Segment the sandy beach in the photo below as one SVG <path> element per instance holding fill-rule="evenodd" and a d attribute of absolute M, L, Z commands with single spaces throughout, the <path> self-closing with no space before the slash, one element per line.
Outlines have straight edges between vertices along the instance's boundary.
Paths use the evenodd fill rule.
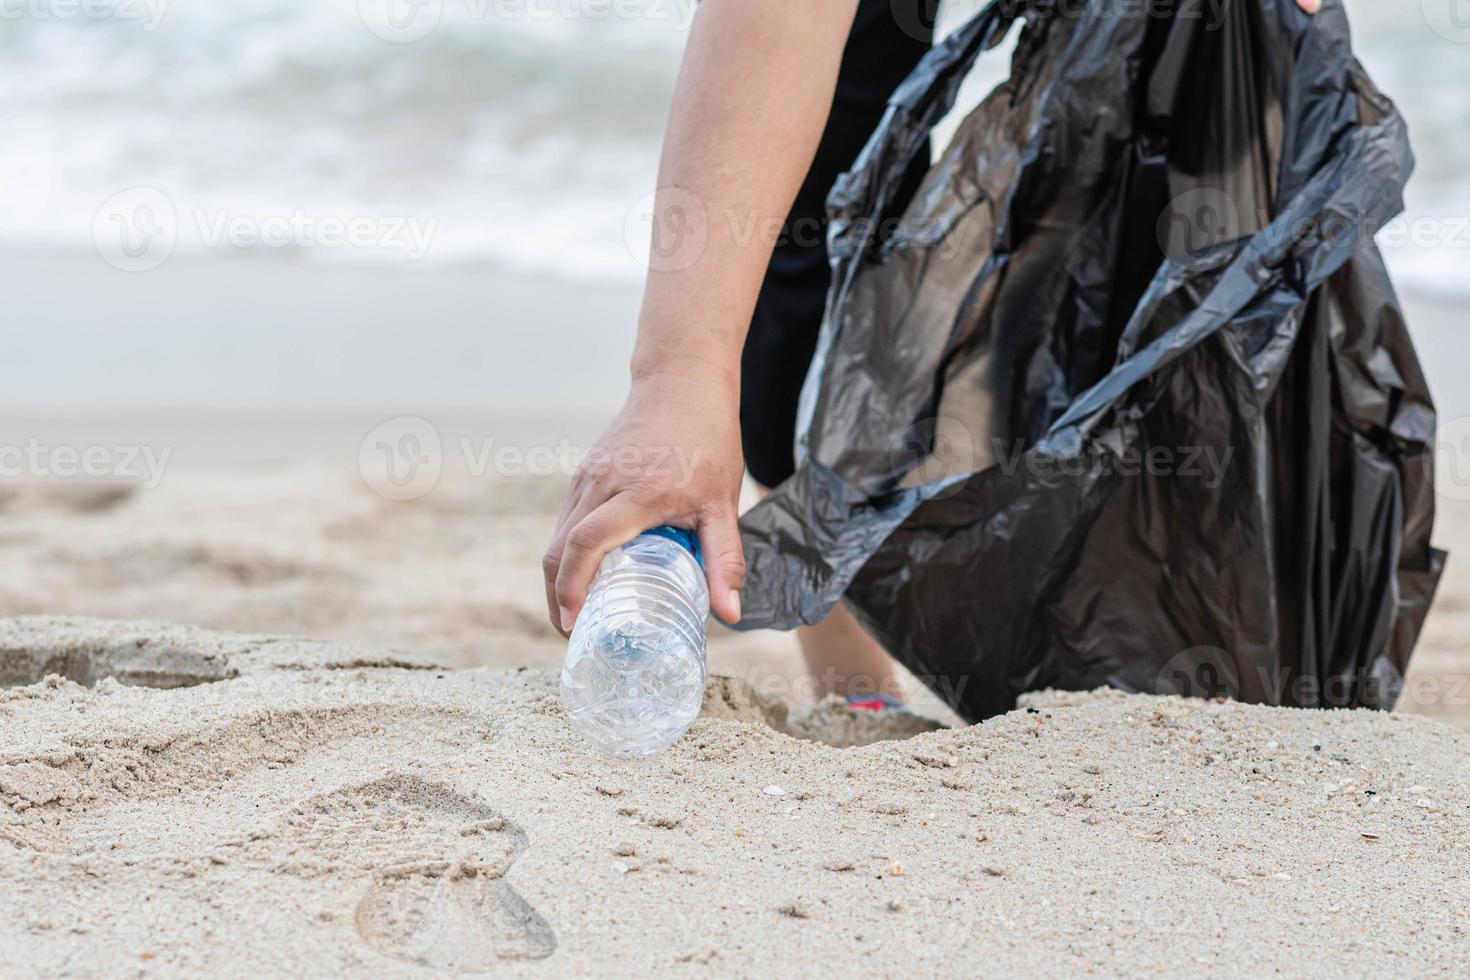
<path fill-rule="evenodd" d="M 20 352 L 26 402 L 0 414 L 0 444 L 36 454 L 0 486 L 0 888 L 0 975 L 271 973 L 380 976 L 513 971 L 559 976 L 699 969 L 744 975 L 894 973 L 1320 975 L 1324 972 L 1462 975 L 1470 964 L 1465 867 L 1470 776 L 1470 503 L 1441 496 L 1435 540 L 1452 554 L 1397 712 L 1315 712 L 1101 694 L 1042 695 L 980 726 L 929 731 L 958 720 L 914 683 L 919 724 L 875 729 L 816 702 L 789 634 L 711 632 L 712 689 L 701 721 L 668 753 L 642 765 L 611 762 L 571 736 L 555 690 L 564 645 L 547 623 L 538 563 L 573 461 L 622 394 L 621 360 L 556 386 L 577 398 L 536 400 L 536 370 L 457 357 L 478 344 L 484 307 L 498 300 L 527 364 L 550 364 L 567 342 L 617 347 L 624 338 L 596 335 L 635 301 L 619 289 L 547 305 L 555 330 L 534 329 L 543 282 L 413 279 L 244 265 L 219 278 L 231 317 L 274 324 L 307 301 L 318 311 L 311 332 L 278 331 L 283 356 L 239 360 L 201 335 L 174 349 L 204 299 L 169 300 L 213 273 L 201 266 L 162 291 L 82 264 L 31 262 L 9 268 L 24 316 L 71 331 L 32 331 Z M 1449 305 L 1413 296 L 1405 300 L 1445 421 L 1470 413 L 1451 375 L 1463 357 Z M 374 477 L 373 453 L 424 423 L 433 435 L 433 479 L 403 500 Z M 46 402 L 41 366 L 75 348 L 117 365 L 80 382 L 100 403 Z M 410 316 L 439 291 L 424 329 L 355 335 L 356 324 Z M 97 478 L 64 472 L 99 447 L 113 470 Z M 314 371 L 318 405 L 275 405 Z M 218 404 L 200 399 L 201 370 L 217 361 Z M 99 308 L 114 313 L 111 330 L 80 328 Z M 483 375 L 489 407 L 462 409 Z M 67 277 L 97 288 L 65 301 Z"/>
<path fill-rule="evenodd" d="M 1095 693 L 1042 696 L 979 726 L 937 731 L 854 731 L 813 701 L 787 634 L 711 635 L 712 690 L 700 721 L 671 751 L 646 764 L 616 763 L 593 752 L 567 730 L 553 674 L 565 649 L 547 623 L 536 567 L 565 477 L 472 469 L 451 449 L 433 491 L 404 502 L 371 491 L 355 461 L 382 412 L 136 412 L 9 413 L 7 440 L 30 432 L 50 445 L 135 442 L 173 451 L 159 480 L 25 478 L 0 486 L 0 616 L 0 880 L 11 899 L 0 912 L 0 973 L 11 975 L 282 973 L 374 976 L 505 970 L 544 974 L 643 974 L 662 969 L 849 974 L 854 956 L 872 973 L 1175 974 L 1461 973 L 1470 962 L 1464 857 L 1470 845 L 1470 694 L 1464 683 L 1470 584 L 1452 559 L 1398 712 L 1314 712 Z M 446 446 L 517 431 L 511 445 L 539 446 L 531 418 L 430 412 Z M 1442 500 L 1439 543 L 1470 546 L 1464 504 Z M 918 690 L 921 711 L 954 722 Z"/>
<path fill-rule="evenodd" d="M 823 72 L 833 13 L 869 32 L 894 15 L 874 68 L 844 57 L 817 165 L 853 160 L 839 130 L 882 106 L 874 85 L 935 19 L 939 38 L 969 22 L 985 3 L 908 3 L 744 19 L 691 49 L 714 63 L 735 52 L 740 86 L 702 82 L 684 60 L 697 0 L 305 4 L 274 0 L 76 4 L 38 0 L 4 10 L 8 122 L 0 131 L 0 287 L 6 321 L 0 447 L 0 980 L 16 977 L 1069 977 L 1470 977 L 1470 385 L 1465 384 L 1470 131 L 1461 99 L 1468 25 L 1447 0 L 1412 9 L 1348 0 L 1358 58 L 1402 110 L 1417 161 L 1398 216 L 1375 234 L 1436 405 L 1442 455 L 1433 543 L 1450 554 L 1395 711 L 1323 711 L 1096 691 L 1031 691 L 1008 712 L 971 725 L 906 674 L 907 711 L 857 712 L 807 679 L 794 635 L 711 627 L 701 716 L 669 750 L 638 763 L 606 757 L 572 732 L 558 692 L 566 641 L 549 625 L 540 563 L 577 463 L 624 400 L 648 267 L 693 246 L 721 269 L 680 289 L 690 330 L 716 330 L 740 305 L 747 264 L 727 251 L 721 225 L 763 250 L 771 193 L 818 125 L 809 71 L 783 60 L 778 94 L 760 68 L 799 36 L 801 61 Z M 1173 24 L 1117 25 L 1111 11 L 1026 11 L 980 60 L 931 134 L 938 175 L 903 209 L 890 187 L 875 213 L 932 213 L 946 244 L 1001 244 L 958 306 L 926 315 L 920 282 L 962 287 L 958 262 L 914 263 L 873 321 L 919 325 L 868 350 L 861 367 L 876 378 L 922 335 L 964 348 L 910 376 L 1059 410 L 1033 379 L 1094 377 L 1153 248 L 1133 200 L 1160 211 L 1159 246 L 1198 225 L 1211 245 L 1122 337 L 1129 348 L 1151 341 L 1181 301 L 1219 311 L 1242 271 L 1216 264 L 1220 237 L 1297 213 L 1285 189 L 1333 206 L 1268 249 L 1285 286 L 1314 281 L 1317 231 L 1352 230 L 1371 193 L 1335 194 L 1355 169 L 1397 174 L 1403 155 L 1380 140 L 1359 147 L 1345 123 L 1355 103 L 1324 71 L 1277 85 L 1328 49 L 1309 25 L 1291 58 L 1271 54 L 1304 17 L 1290 4 L 1147 13 L 1225 23 L 1236 65 Z M 1311 385 L 1311 412 L 1281 411 L 1282 446 L 1395 442 L 1380 417 L 1422 433 L 1422 401 L 1363 393 L 1401 390 L 1405 362 L 1334 357 L 1332 429 L 1320 424 L 1328 387 Z M 1107 32 L 1078 40 L 1066 73 L 1001 92 L 1018 110 L 981 152 L 945 153 L 972 108 L 1016 66 L 1035 69 L 1068 20 L 1097 13 Z M 1244 366 L 1289 297 L 1234 309 L 1241 338 L 1202 338 Z M 1221 569 L 1188 574 L 1163 546 L 1132 561 L 1160 570 L 1157 588 L 1211 603 Z M 1235 615 L 1245 625 L 1337 577 L 1334 551 L 1282 591 Z M 1079 658 L 1130 645 L 1078 603 Z M 1361 602 L 1349 597 L 1317 620 L 1286 611 L 1304 637 L 1343 634 Z M 1326 522 L 1233 535 L 1243 543 L 1338 540 Z M 983 528 L 1004 544 L 1049 507 L 1023 502 Z M 954 608 L 1025 609 L 954 575 Z M 1331 487 L 1414 483 L 1377 463 L 1334 474 Z M 1335 329 L 1285 370 L 1317 378 L 1316 356 L 1357 333 Z M 988 631 L 937 641 L 964 654 L 1013 646 Z M 1031 330 L 1051 299 L 1080 330 Z M 1237 378 L 1218 396 L 1177 386 L 1203 412 L 1242 391 Z M 1333 322 L 1372 321 L 1377 298 L 1332 310 Z M 991 179 L 1035 154 L 1014 195 Z M 1068 87 L 1117 93 L 1084 114 Z M 1035 609 L 1066 610 L 1050 575 Z M 1394 118 L 1360 89 L 1362 121 Z M 1379 595 L 1365 569 L 1341 596 Z M 739 123 L 769 87 L 763 127 Z M 1296 149 L 1319 142 L 1332 152 L 1299 167 Z M 1028 240 L 1055 244 L 1045 263 L 1025 257 Z M 1156 521 L 1124 518 L 1113 543 Z M 1109 550 L 1101 578 L 1131 570 Z M 696 368 L 709 351 L 668 347 Z M 1086 176 L 1116 162 L 1121 183 Z M 871 295 L 847 275 L 838 296 Z M 837 401 L 873 413 L 876 395 Z"/>
<path fill-rule="evenodd" d="M 54 675 L 0 699 L 0 878 L 5 888 L 0 966 L 7 975 L 270 973 L 373 976 L 499 970 L 538 975 L 645 975 L 654 970 L 847 975 L 856 957 L 868 974 L 1138 975 L 1455 974 L 1466 965 L 1465 811 L 1470 805 L 1470 735 L 1406 714 L 1299 711 L 1110 694 L 1036 695 L 1021 709 L 978 726 L 844 750 L 788 736 L 739 682 L 715 682 L 700 722 L 655 762 L 609 763 L 570 735 L 548 672 L 436 669 L 380 650 L 135 623 L 26 618 L 0 623 L 0 646 L 10 667 L 96 679 L 90 688 Z"/>
<path fill-rule="evenodd" d="M 121 619 L 143 618 L 226 630 L 294 635 L 415 652 L 455 667 L 559 667 L 566 648 L 547 621 L 539 562 L 567 486 L 562 464 L 597 435 L 597 415 L 510 408 L 494 412 L 428 407 L 403 416 L 400 409 L 241 410 L 142 408 L 8 411 L 0 414 L 0 445 L 73 448 L 79 455 L 92 446 L 139 448 L 136 476 L 94 479 L 27 476 L 0 481 L 0 537 L 11 560 L 0 566 L 0 615 L 64 614 Z M 1470 566 L 1457 558 L 1470 552 L 1470 501 L 1440 496 L 1435 541 L 1451 555 L 1398 708 L 1470 729 Z M 810 703 L 794 639 L 784 632 L 734 633 L 714 624 L 710 648 L 711 669 L 738 676 L 768 698 Z M 404 419 L 429 423 L 438 439 L 438 478 L 414 499 L 390 500 L 371 489 L 360 470 L 360 449 L 403 431 Z M 953 721 L 933 696 L 914 683 L 909 690 L 926 713 Z M 153 485 L 145 462 L 163 460 Z"/>

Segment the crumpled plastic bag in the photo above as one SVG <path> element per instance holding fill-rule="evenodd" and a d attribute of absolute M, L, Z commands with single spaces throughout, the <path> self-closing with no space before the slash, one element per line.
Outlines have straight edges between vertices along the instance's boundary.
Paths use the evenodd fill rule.
<path fill-rule="evenodd" d="M 883 123 L 829 197 L 834 287 L 800 407 L 796 474 L 741 520 L 748 567 L 740 629 L 818 623 L 841 598 L 894 655 L 968 720 L 1012 709 L 1018 693 L 1047 687 L 1224 696 L 1279 705 L 1392 707 L 1446 556 L 1431 546 L 1434 408 L 1372 233 L 1396 212 L 1412 163 L 1404 121 L 1352 57 L 1345 11 L 1333 0 L 1311 17 L 1290 0 L 1046 3 L 999 0 L 937 46 L 893 96 Z M 1016 19 L 1024 20 L 1009 77 L 967 117 L 905 211 L 892 214 L 886 198 L 982 51 L 998 43 Z"/>

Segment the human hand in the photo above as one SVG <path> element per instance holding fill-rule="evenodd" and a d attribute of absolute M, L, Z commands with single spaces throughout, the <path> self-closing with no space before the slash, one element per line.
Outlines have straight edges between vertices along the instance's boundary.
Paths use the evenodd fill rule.
<path fill-rule="evenodd" d="M 744 576 L 744 559 L 737 524 L 737 503 L 743 468 L 738 420 L 738 392 L 680 377 L 637 381 L 626 403 L 577 470 L 542 564 L 549 612 L 553 625 L 568 636 L 600 560 L 608 553 L 650 527 L 667 524 L 695 530 L 699 537 L 714 612 L 731 624 L 740 618 L 739 589 Z"/>
<path fill-rule="evenodd" d="M 1321 0 L 1297 0 L 1298 5 L 1306 12 L 1310 14 L 1315 13 L 1320 9 L 1321 4 Z"/>

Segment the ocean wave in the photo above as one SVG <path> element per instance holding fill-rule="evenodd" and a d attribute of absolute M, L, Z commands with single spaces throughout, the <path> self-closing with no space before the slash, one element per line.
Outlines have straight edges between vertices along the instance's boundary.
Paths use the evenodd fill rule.
<path fill-rule="evenodd" d="M 16 0 L 0 33 L 0 80 L 8 95 L 7 125 L 0 129 L 0 243 L 90 246 L 117 224 L 109 208 L 140 196 L 160 205 L 147 214 L 172 221 L 170 248 L 183 252 L 212 249 L 340 261 L 490 264 L 555 272 L 572 278 L 633 279 L 641 275 L 648 228 L 636 220 L 656 172 L 659 139 L 694 1 L 690 0 L 238 0 L 112 0 L 105 6 Z M 1470 155 L 1470 135 L 1456 87 L 1466 47 L 1437 37 L 1415 18 L 1352 0 L 1362 57 L 1387 92 L 1400 94 L 1421 164 L 1411 188 L 1411 217 L 1466 214 L 1459 163 Z M 1412 241 L 1383 249 L 1407 286 L 1470 290 L 1463 248 Z M 1006 53 L 990 55 L 965 90 L 971 103 L 1006 72 Z M 390 244 L 389 226 L 412 219 L 432 231 L 424 248 Z M 961 22 L 974 1 L 944 6 L 941 28 Z M 338 225 L 364 230 L 357 238 L 324 244 Z"/>

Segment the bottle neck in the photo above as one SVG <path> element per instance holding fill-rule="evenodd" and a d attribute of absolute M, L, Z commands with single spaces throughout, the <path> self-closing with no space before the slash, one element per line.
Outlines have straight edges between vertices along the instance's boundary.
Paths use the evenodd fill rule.
<path fill-rule="evenodd" d="M 701 569 L 703 569 L 702 553 L 697 535 L 693 531 L 668 525 L 658 525 L 642 533 L 662 537 L 677 543 L 691 554 Z"/>

